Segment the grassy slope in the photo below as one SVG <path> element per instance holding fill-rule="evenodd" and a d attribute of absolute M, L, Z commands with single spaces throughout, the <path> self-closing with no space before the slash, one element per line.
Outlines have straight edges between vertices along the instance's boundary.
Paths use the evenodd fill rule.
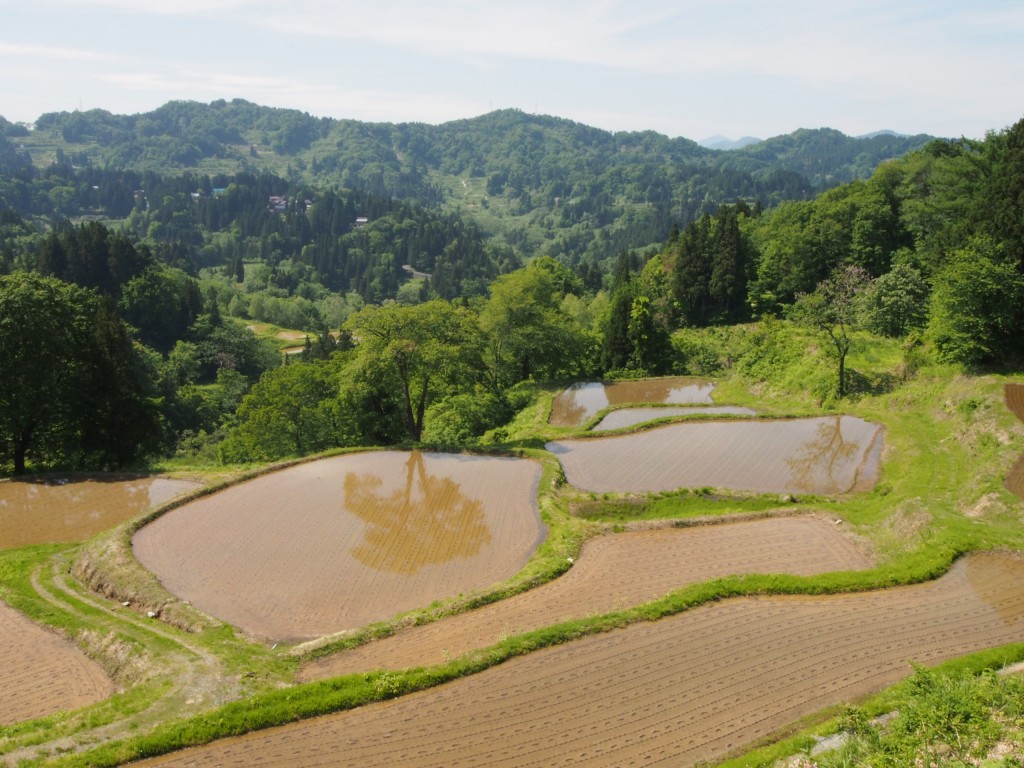
<path fill-rule="evenodd" d="M 863 589 L 932 578 L 944 572 L 955 557 L 970 550 L 999 548 L 1024 551 L 1024 502 L 1002 488 L 1004 473 L 1024 451 L 1024 426 L 1003 407 L 1003 376 L 968 377 L 942 366 L 926 365 L 904 381 L 907 362 L 900 346 L 889 342 L 863 340 L 850 359 L 862 393 L 840 404 L 842 409 L 886 426 L 885 465 L 876 490 L 848 499 L 800 499 L 792 506 L 825 510 L 845 520 L 879 554 L 879 567 L 866 573 L 826 575 L 812 579 L 751 577 L 719 580 L 681 590 L 653 604 L 512 637 L 491 648 L 432 670 L 357 676 L 303 686 L 286 686 L 300 658 L 389 633 L 403 623 L 426 621 L 502 597 L 560 574 L 588 535 L 620 528 L 634 518 L 711 516 L 731 512 L 759 512 L 778 505 L 778 498 L 725 496 L 698 493 L 660 494 L 652 498 L 591 498 L 564 486 L 559 466 L 540 450 L 545 440 L 573 433 L 545 424 L 554 389 L 545 392 L 508 427 L 509 444 L 545 461 L 540 506 L 551 535 L 524 571 L 499 590 L 432 606 L 352 636 L 288 653 L 248 642 L 225 627 L 215 625 L 191 635 L 119 610 L 63 578 L 76 548 L 40 547 L 0 554 L 0 596 L 37 620 L 56 627 L 84 645 L 109 668 L 117 667 L 118 648 L 154 664 L 155 674 L 121 672 L 128 690 L 111 700 L 82 711 L 0 729 L 0 757 L 32 757 L 34 743 L 45 743 L 51 754 L 34 757 L 29 764 L 106 765 L 276 723 L 385 698 L 476 671 L 511 656 L 633 621 L 654 619 L 729 594 Z M 735 366 L 716 391 L 716 401 L 756 407 L 778 414 L 821 413 L 823 385 L 832 374 L 829 362 L 805 348 L 815 340 L 803 338 L 800 359 L 770 366 Z M 168 685 L 166 675 L 196 674 L 209 688 L 205 712 L 182 721 L 180 693 Z M 740 359 L 745 337 L 761 332 L 752 327 L 714 341 L 731 359 Z M 1024 648 L 1010 648 L 958 663 L 976 666 L 1024 659 Z M 797 739 L 748 758 L 754 764 L 799 747 Z M 569 516 L 569 506 L 587 503 L 590 520 Z M 88 749 L 100 725 L 110 743 Z M 89 751 L 56 758 L 58 748 Z M 59 600 L 42 598 L 39 585 Z"/>

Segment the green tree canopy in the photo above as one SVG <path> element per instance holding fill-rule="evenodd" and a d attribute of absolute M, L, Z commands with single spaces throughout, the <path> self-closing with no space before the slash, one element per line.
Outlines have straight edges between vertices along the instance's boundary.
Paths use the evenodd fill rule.
<path fill-rule="evenodd" d="M 0 419 L 0 457 L 12 463 L 15 474 L 25 473 L 30 457 L 39 467 L 70 466 L 79 468 L 121 466 L 133 460 L 157 431 L 154 412 L 146 406 L 141 364 L 120 319 L 96 292 L 32 273 L 17 273 L 0 277 Z"/>
<path fill-rule="evenodd" d="M 381 390 L 397 402 L 409 439 L 417 443 L 421 440 L 427 407 L 436 400 L 472 385 L 481 370 L 479 330 L 474 316 L 468 309 L 454 306 L 443 300 L 433 300 L 423 304 L 408 306 L 393 304 L 366 307 L 350 317 L 345 326 L 357 341 L 356 350 L 357 360 L 356 373 L 366 382 Z"/>
<path fill-rule="evenodd" d="M 500 393 L 517 382 L 532 378 L 544 380 L 578 373 L 586 348 L 586 339 L 582 329 L 562 308 L 562 301 L 571 272 L 551 269 L 550 259 L 499 277 L 492 283 L 489 298 L 481 309 L 479 323 L 486 339 L 484 358 L 493 390 Z"/>
<path fill-rule="evenodd" d="M 928 335 L 934 342 L 941 357 L 947 360 L 973 366 L 1000 362 L 1021 349 L 1021 332 L 1024 328 L 1024 278 L 1014 265 L 1006 261 L 997 245 L 987 238 L 981 237 L 952 254 L 934 281 Z"/>
<path fill-rule="evenodd" d="M 236 413 L 236 426 L 220 451 L 225 458 L 233 460 L 273 460 L 290 456 L 300 456 L 338 446 L 354 444 L 358 439 L 358 434 L 339 406 L 338 395 L 338 366 L 330 361 L 317 360 L 307 363 L 293 363 L 266 372 L 243 399 Z"/>
<path fill-rule="evenodd" d="M 826 279 L 821 282 L 813 293 L 800 295 L 790 310 L 790 316 L 796 321 L 817 329 L 825 334 L 830 340 L 837 359 L 837 393 L 840 398 L 847 393 L 845 370 L 845 364 L 852 342 L 851 333 L 857 324 L 858 297 L 870 282 L 870 276 L 863 268 L 847 264 L 839 267 Z"/>

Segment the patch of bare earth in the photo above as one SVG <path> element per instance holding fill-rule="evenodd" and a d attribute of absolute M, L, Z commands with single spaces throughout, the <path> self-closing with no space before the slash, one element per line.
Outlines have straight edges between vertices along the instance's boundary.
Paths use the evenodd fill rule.
<path fill-rule="evenodd" d="M 605 614 L 649 602 L 690 583 L 734 574 L 784 572 L 802 575 L 870 567 L 870 562 L 834 523 L 810 517 L 785 517 L 742 523 L 605 535 L 588 542 L 570 570 L 555 581 L 485 608 L 398 632 L 394 636 L 310 663 L 300 674 L 304 681 L 381 668 L 394 669 L 433 665 L 500 641 L 505 637 L 589 615 Z"/>
<path fill-rule="evenodd" d="M 114 693 L 115 687 L 99 665 L 91 660 L 69 642 L 54 633 L 44 630 L 4 603 L 0 602 L 0 671 L 0 725 L 8 725 L 25 720 L 41 717 L 60 711 L 80 708 L 103 700 Z"/>
<path fill-rule="evenodd" d="M 804 419 L 747 421 L 738 420 L 675 424 L 623 436 L 549 442 L 546 448 L 559 457 L 568 480 L 574 487 L 593 492 L 656 492 L 688 487 L 714 487 L 765 493 L 837 494 L 872 488 L 876 480 L 882 444 L 881 427 L 847 415 Z"/>
<path fill-rule="evenodd" d="M 137 557 L 170 591 L 206 613 L 258 636 L 287 641 L 304 640 L 353 628 L 503 581 L 521 569 L 544 536 L 536 499 L 541 467 L 534 461 L 507 458 L 391 451 L 346 455 L 302 464 L 257 478 L 181 506 L 141 529 L 133 539 Z"/>
<path fill-rule="evenodd" d="M 690 766 L 702 760 L 717 760 L 830 705 L 857 700 L 910 674 L 909 659 L 928 665 L 983 649 L 1020 640 L 1024 627 L 1024 560 L 994 555 L 974 555 L 958 562 L 945 577 L 931 583 L 869 593 L 816 597 L 772 597 L 736 599 L 540 651 L 446 685 L 384 703 L 227 740 L 149 761 L 145 765 L 213 766 L 455 766 Z"/>

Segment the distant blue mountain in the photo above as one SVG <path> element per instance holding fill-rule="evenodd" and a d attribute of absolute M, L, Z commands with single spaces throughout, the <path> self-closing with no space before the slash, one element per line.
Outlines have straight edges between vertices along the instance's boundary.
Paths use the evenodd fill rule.
<path fill-rule="evenodd" d="M 739 149 L 753 144 L 760 143 L 762 139 L 746 136 L 737 140 L 733 140 L 721 135 L 716 135 L 696 142 L 705 148 L 717 150 L 726 150 Z"/>

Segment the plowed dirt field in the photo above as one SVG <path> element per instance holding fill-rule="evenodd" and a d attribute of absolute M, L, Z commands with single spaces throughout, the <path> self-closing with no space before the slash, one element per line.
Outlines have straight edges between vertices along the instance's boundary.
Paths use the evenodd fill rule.
<path fill-rule="evenodd" d="M 515 574 L 525 563 L 543 537 L 536 498 L 541 466 L 531 460 L 393 451 L 346 455 L 302 464 L 243 483 L 175 509 L 137 532 L 133 544 L 139 560 L 159 577 L 168 590 L 210 614 L 259 636 L 284 641 L 302 640 L 357 627 L 458 594 L 488 587 Z"/>
<path fill-rule="evenodd" d="M 869 567 L 870 562 L 833 523 L 813 518 L 779 518 L 741 523 L 607 535 L 588 542 L 570 570 L 555 581 L 496 604 L 429 624 L 411 628 L 388 638 L 320 660 L 304 668 L 301 679 L 310 680 L 381 668 L 392 669 L 432 665 L 498 642 L 501 638 L 569 620 L 643 604 L 691 583 L 733 574 L 785 572 L 801 575 Z"/>
<path fill-rule="evenodd" d="M 629 435 L 550 442 L 546 447 L 560 459 L 568 481 L 577 488 L 594 492 L 656 492 L 688 487 L 714 487 L 766 493 L 838 494 L 871 488 L 876 480 L 882 439 L 882 428 L 851 416 L 836 416 L 803 419 L 751 421 L 739 420 L 673 424 Z"/>
<path fill-rule="evenodd" d="M 44 630 L 4 603 L 0 602 L 0 725 L 8 725 L 25 720 L 41 717 L 63 710 L 71 710 L 101 701 L 114 693 L 114 686 L 101 667 L 92 661 L 70 643 L 53 633 Z"/>
<path fill-rule="evenodd" d="M 541 651 L 446 685 L 381 704 L 219 742 L 150 761 L 146 765 L 207 766 L 519 766 L 688 766 L 705 759 L 716 759 L 827 705 L 854 700 L 910 674 L 909 659 L 928 664 L 988 647 L 1024 640 L 1024 561 L 1006 556 L 974 555 L 958 562 L 944 578 L 925 584 L 870 593 L 822 597 L 774 597 L 736 599 Z"/>

